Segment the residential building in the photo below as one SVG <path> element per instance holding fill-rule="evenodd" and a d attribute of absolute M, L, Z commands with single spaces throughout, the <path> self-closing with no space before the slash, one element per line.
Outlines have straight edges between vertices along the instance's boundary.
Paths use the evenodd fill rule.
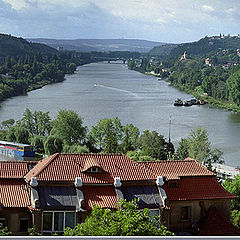
<path fill-rule="evenodd" d="M 225 180 L 227 178 L 231 179 L 232 180 L 233 180 L 235 176 L 240 174 L 240 170 L 230 166 L 222 164 L 214 163 L 212 165 L 212 170 L 216 172 L 216 175 L 219 181 Z"/>
<path fill-rule="evenodd" d="M 36 163 L 32 162 L 16 161 L 0 161 L 0 222 L 3 226 L 7 226 L 9 231 L 16 235 L 26 235 L 28 227 L 32 227 L 32 215 L 30 211 L 30 202 L 29 195 L 27 190 L 27 186 L 23 178 L 23 177 Z"/>
<path fill-rule="evenodd" d="M 4 221 L 9 230 L 18 235 L 25 234 L 28 227 L 36 226 L 37 230 L 47 234 L 54 232 L 63 232 L 65 227 L 74 227 L 77 223 L 81 223 L 89 214 L 94 204 L 107 208 L 114 209 L 121 199 L 131 200 L 135 198 L 139 199 L 139 209 L 148 208 L 153 215 L 158 214 L 161 222 L 170 230 L 178 234 L 213 235 L 224 234 L 223 230 L 226 226 L 228 235 L 235 235 L 240 233 L 229 221 L 230 207 L 230 201 L 236 197 L 227 191 L 216 181 L 216 175 L 195 160 L 189 158 L 181 161 L 166 161 L 136 162 L 121 154 L 55 154 L 36 163 L 28 162 L 0 162 L 1 173 L 0 180 L 3 191 L 0 192 L 0 200 L 2 204 L 2 211 L 0 215 L 0 221 Z M 218 223 L 221 229 L 214 227 L 212 219 L 217 216 L 221 216 Z"/>

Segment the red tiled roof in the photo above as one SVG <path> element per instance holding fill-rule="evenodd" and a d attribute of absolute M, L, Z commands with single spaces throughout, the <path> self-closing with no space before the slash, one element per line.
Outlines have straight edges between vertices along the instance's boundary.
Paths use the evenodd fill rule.
<path fill-rule="evenodd" d="M 33 162 L 21 161 L 0 161 L 0 178 L 12 178 L 10 179 L 17 178 L 23 178 L 24 175 L 29 171 L 28 166 L 30 164 L 34 164 Z"/>
<path fill-rule="evenodd" d="M 102 169 L 102 166 L 97 162 L 95 157 L 93 157 L 90 155 L 86 160 L 84 164 L 84 166 L 82 170 L 82 172 L 86 171 L 92 167 L 97 167 Z"/>
<path fill-rule="evenodd" d="M 221 236 L 226 235 L 224 236 L 236 235 L 240 235 L 240 230 L 238 229 L 234 226 L 231 223 L 219 210 L 214 207 L 211 207 L 207 217 L 199 233 L 199 235 L 205 236 L 209 236 L 214 235 L 214 236 L 218 235 Z"/>
<path fill-rule="evenodd" d="M 162 176 L 167 178 L 170 179 L 177 179 L 182 176 L 214 176 L 215 174 L 210 171 L 205 167 L 202 165 L 197 161 L 193 159 L 188 158 L 184 160 L 171 160 L 153 161 L 149 161 L 141 162 L 142 165 L 150 172 L 154 174 L 155 178 L 158 176 Z"/>
<path fill-rule="evenodd" d="M 0 182 L 0 205 L 3 207 L 26 207 L 30 205 L 30 202 L 28 193 L 26 188 L 26 184 L 24 180 L 22 179 L 21 181 L 20 179 L 16 180 L 5 180 L 1 179 Z"/>
<path fill-rule="evenodd" d="M 84 196 L 86 207 L 85 205 L 86 210 L 91 210 L 94 204 L 102 207 L 103 208 L 115 208 L 118 201 L 119 201 L 115 191 L 115 188 L 112 186 L 103 186 L 99 187 L 95 186 L 83 186 L 82 189 Z"/>
<path fill-rule="evenodd" d="M 208 176 L 210 177 L 203 176 L 201 177 L 181 177 L 179 182 L 179 186 L 175 188 L 167 188 L 166 184 L 164 184 L 163 188 L 165 189 L 168 199 L 168 200 L 172 201 L 183 200 L 194 200 L 215 199 L 231 199 L 235 198 L 235 196 L 224 189 L 217 181 L 214 177 Z"/>
<path fill-rule="evenodd" d="M 81 177 L 84 184 L 85 183 L 113 183 L 115 177 L 120 177 L 121 181 L 142 180 L 150 179 L 154 179 L 154 177 L 151 173 L 146 171 L 144 167 L 136 162 L 130 159 L 126 156 L 122 154 L 54 154 L 48 158 L 40 161 L 38 163 L 25 177 L 27 181 L 30 181 L 31 177 L 37 177 L 39 181 L 74 181 L 76 177 Z M 98 173 L 82 173 L 83 169 L 85 169 L 85 165 L 86 161 L 89 161 L 89 158 L 94 159 L 94 161 L 98 163 L 106 172 Z"/>

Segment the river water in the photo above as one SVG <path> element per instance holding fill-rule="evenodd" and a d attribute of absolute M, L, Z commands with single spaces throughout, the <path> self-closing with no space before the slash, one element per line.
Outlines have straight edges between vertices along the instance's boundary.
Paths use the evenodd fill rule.
<path fill-rule="evenodd" d="M 186 99 L 190 99 L 192 96 L 176 89 L 164 81 L 160 81 L 155 77 L 128 70 L 126 65 L 120 64 L 94 63 L 78 67 L 76 74 L 66 76 L 66 80 L 60 83 L 48 85 L 40 89 L 29 92 L 27 95 L 14 97 L 5 101 L 0 104 L 0 122 L 9 118 L 20 119 L 25 109 L 48 111 L 53 119 L 59 110 L 64 109 L 74 110 L 83 118 L 84 124 L 90 128 L 103 118 L 111 118 L 118 116 L 123 124 L 132 123 L 142 131 L 146 129 L 157 131 L 168 139 L 169 121 L 171 117 L 171 138 L 175 146 L 181 138 L 188 136 L 191 130 L 200 127 L 206 128 L 213 148 L 218 148 L 224 151 L 224 159 L 226 164 L 234 166 L 240 166 L 240 115 L 223 110 L 214 108 L 208 105 L 201 106 L 181 107 L 174 107 L 173 103 L 176 98 Z"/>

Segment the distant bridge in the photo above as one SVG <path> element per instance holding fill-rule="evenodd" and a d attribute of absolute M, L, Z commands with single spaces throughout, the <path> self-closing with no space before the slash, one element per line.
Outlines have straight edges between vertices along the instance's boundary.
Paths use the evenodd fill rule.
<path fill-rule="evenodd" d="M 117 64 L 125 64 L 128 60 L 129 59 L 121 58 L 113 58 L 99 57 L 91 57 L 94 59 L 98 61 L 107 61 L 108 63 Z M 117 63 L 116 62 L 116 61 L 122 61 Z"/>

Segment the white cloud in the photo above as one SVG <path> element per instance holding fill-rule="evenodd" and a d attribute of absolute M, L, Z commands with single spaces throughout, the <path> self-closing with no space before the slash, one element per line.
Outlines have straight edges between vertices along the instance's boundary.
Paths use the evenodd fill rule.
<path fill-rule="evenodd" d="M 212 6 L 208 5 L 204 5 L 202 6 L 203 10 L 211 12 L 215 10 L 214 9 Z"/>
<path fill-rule="evenodd" d="M 5 2 L 11 5 L 13 9 L 18 10 L 22 8 L 24 8 L 28 7 L 28 4 L 23 0 L 2 0 Z"/>
<path fill-rule="evenodd" d="M 199 38 L 206 35 L 218 34 L 221 32 L 226 34 L 238 31 L 238 24 L 240 21 L 240 15 L 237 10 L 240 8 L 240 0 L 230 0 L 226 1 L 218 0 L 200 0 L 196 1 L 190 0 L 93 0 L 0 0 L 0 4 L 4 2 L 2 10 L 0 6 L 0 22 L 4 22 L 4 26 L 0 26 L 0 31 L 14 34 L 19 36 L 38 37 L 44 37 L 67 38 L 105 38 L 110 37 L 114 38 L 121 37 L 122 31 L 125 38 L 141 38 L 172 42 L 183 41 L 188 41 Z"/>

